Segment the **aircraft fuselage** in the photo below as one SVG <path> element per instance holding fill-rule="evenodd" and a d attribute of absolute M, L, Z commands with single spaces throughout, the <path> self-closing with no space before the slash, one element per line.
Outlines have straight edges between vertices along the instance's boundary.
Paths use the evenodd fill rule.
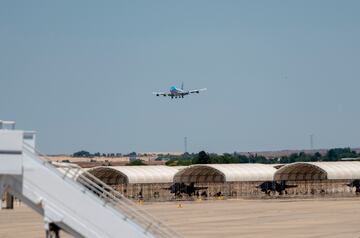
<path fill-rule="evenodd" d="M 185 95 L 190 94 L 188 92 L 181 89 L 175 88 L 177 87 L 173 86 L 170 89 L 170 97 L 174 98 L 175 96 L 175 98 L 179 97 L 183 98 L 184 96 Z"/>

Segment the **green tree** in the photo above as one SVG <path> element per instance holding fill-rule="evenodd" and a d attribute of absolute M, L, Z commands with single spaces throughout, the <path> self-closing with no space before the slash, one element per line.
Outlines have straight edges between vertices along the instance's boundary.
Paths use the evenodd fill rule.
<path fill-rule="evenodd" d="M 130 163 L 126 165 L 132 166 L 143 165 L 147 165 L 141 160 L 133 160 L 131 161 L 130 162 Z"/>
<path fill-rule="evenodd" d="M 196 157 L 194 161 L 193 159 L 193 164 L 209 164 L 210 162 L 210 156 L 204 151 L 200 151 L 198 155 L 197 158 Z"/>

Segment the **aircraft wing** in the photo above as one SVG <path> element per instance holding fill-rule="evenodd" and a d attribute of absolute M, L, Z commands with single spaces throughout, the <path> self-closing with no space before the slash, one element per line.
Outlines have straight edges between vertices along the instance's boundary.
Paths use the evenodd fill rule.
<path fill-rule="evenodd" d="M 167 93 L 163 92 L 153 92 L 154 95 L 159 96 L 171 96 Z"/>
<path fill-rule="evenodd" d="M 189 92 L 190 94 L 195 93 L 200 93 L 201 91 L 205 91 L 208 89 L 206 88 L 201 88 L 203 89 L 190 90 Z"/>

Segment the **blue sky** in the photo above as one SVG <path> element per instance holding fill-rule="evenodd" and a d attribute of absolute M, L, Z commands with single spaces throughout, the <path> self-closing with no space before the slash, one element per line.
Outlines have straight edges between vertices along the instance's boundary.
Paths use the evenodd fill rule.
<path fill-rule="evenodd" d="M 71 153 L 82 148 L 93 152 L 170 151 L 183 151 L 183 137 L 188 136 L 188 149 L 192 152 L 203 150 L 214 152 L 254 151 L 310 148 L 309 134 L 314 134 L 314 147 L 319 148 L 360 146 L 359 120 L 360 48 L 360 1 L 189 1 L 0 1 L 0 118 L 4 120 L 16 120 L 18 128 L 30 129 L 38 131 L 38 148 L 47 153 Z M 176 100 L 155 97 L 150 92 L 168 90 L 171 85 L 181 85 L 182 81 L 187 89 L 208 87 L 208 92 Z"/>

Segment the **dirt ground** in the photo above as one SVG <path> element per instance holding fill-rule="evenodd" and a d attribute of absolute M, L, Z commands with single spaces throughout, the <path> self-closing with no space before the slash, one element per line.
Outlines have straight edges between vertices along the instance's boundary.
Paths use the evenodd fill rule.
<path fill-rule="evenodd" d="M 351 199 L 303 200 L 239 200 L 188 202 L 182 202 L 180 207 L 178 202 L 156 203 L 142 205 L 142 207 L 172 227 L 185 237 L 274 237 L 278 238 L 287 237 L 323 237 L 360 238 L 360 198 Z M 44 237 L 42 218 L 30 209 L 22 205 L 14 210 L 0 210 L 0 237 L 4 238 L 23 237 L 31 238 Z M 70 237 L 66 235 L 61 237 Z"/>

